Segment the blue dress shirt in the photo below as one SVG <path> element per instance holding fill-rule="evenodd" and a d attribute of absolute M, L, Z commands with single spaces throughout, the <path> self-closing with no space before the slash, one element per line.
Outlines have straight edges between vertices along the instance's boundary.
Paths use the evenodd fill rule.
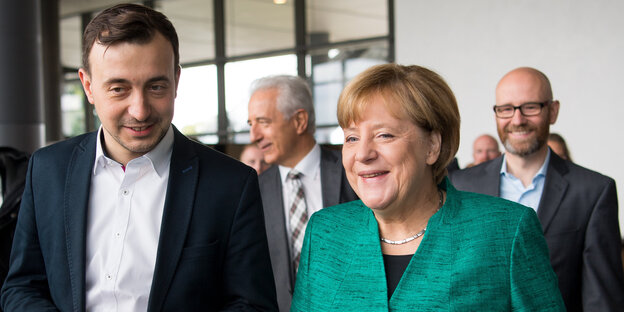
<path fill-rule="evenodd" d="M 534 177 L 533 176 L 532 183 L 525 188 L 522 181 L 507 171 L 506 159 L 506 155 L 504 156 L 500 173 L 501 177 L 500 184 L 500 197 L 508 200 L 513 201 L 532 208 L 537 212 L 538 207 L 544 187 L 547 170 L 550 159 L 550 149 L 548 149 L 547 155 L 543 164 Z"/>

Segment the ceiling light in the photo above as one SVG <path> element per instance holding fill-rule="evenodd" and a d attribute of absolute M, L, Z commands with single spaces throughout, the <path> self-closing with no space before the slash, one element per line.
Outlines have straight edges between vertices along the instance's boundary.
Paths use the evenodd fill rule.
<path fill-rule="evenodd" d="M 274 4 L 285 4 L 287 1 L 288 0 L 273 0 Z"/>
<path fill-rule="evenodd" d="M 340 52 L 339 50 L 334 48 L 335 49 L 332 49 L 328 50 L 327 54 L 330 59 L 332 59 L 336 57 Z"/>

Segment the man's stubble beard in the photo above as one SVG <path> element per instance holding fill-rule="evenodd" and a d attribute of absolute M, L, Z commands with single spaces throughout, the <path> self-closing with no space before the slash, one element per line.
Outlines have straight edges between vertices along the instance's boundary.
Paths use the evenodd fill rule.
<path fill-rule="evenodd" d="M 531 126 L 527 125 L 516 127 L 512 130 L 531 130 L 536 132 L 536 136 L 534 138 L 530 138 L 528 142 L 515 142 L 516 147 L 511 141 L 507 132 L 509 127 L 503 130 L 504 134 L 499 131 L 499 135 L 507 152 L 520 157 L 526 157 L 531 155 L 535 153 L 540 150 L 543 146 L 547 144 L 547 140 L 549 135 L 549 126 L 547 122 L 541 125 Z M 503 140 L 503 134 L 505 135 Z"/>

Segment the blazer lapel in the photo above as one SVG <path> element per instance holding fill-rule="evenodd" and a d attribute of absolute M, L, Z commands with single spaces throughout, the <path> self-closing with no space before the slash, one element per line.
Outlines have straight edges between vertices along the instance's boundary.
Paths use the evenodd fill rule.
<path fill-rule="evenodd" d="M 500 172 L 502 165 L 504 157 L 500 155 L 499 157 L 485 164 L 484 165 L 484 177 L 479 180 L 475 179 L 475 181 L 482 181 L 481 187 L 483 191 L 481 193 L 492 196 L 500 197 Z"/>
<path fill-rule="evenodd" d="M 321 147 L 321 160 L 320 165 L 321 175 L 322 197 L 323 207 L 328 207 L 336 205 L 340 203 L 340 188 L 342 184 L 342 164 L 336 164 L 341 160 L 329 151 Z"/>
<path fill-rule="evenodd" d="M 355 222 L 359 228 L 357 233 L 353 236 L 354 239 L 347 238 L 346 244 L 347 246 L 340 258 L 347 261 L 343 264 L 345 268 L 337 272 L 344 272 L 342 276 L 336 276 L 335 280 L 342 280 L 333 299 L 328 297 L 327 300 L 332 300 L 335 307 L 345 307 L 355 305 L 370 311 L 388 311 L 387 285 L 386 280 L 385 270 L 379 237 L 378 224 L 374 216 L 373 212 L 362 203 L 359 204 L 368 210 L 365 214 L 359 215 L 353 220 L 345 220 L 345 222 Z M 353 292 L 356 288 L 362 294 L 367 294 L 362 300 L 354 303 Z"/>
<path fill-rule="evenodd" d="M 86 237 L 86 219 L 87 215 L 91 176 L 93 169 L 95 158 L 97 131 L 86 137 L 80 144 L 75 147 L 72 153 L 67 172 L 66 184 L 64 190 L 64 205 L 63 209 L 66 238 L 67 258 L 70 276 L 69 276 L 72 287 L 71 292 L 72 300 L 75 311 L 85 311 L 85 259 Z"/>
<path fill-rule="evenodd" d="M 560 206 L 562 200 L 568 187 L 568 182 L 563 176 L 569 171 L 564 161 L 553 152 L 551 151 L 549 163 L 545 182 L 537 212 L 538 217 L 542 226 L 543 232 L 546 233 L 554 217 Z"/>
<path fill-rule="evenodd" d="M 465 233 L 457 231 L 455 217 L 457 213 L 461 208 L 461 197 L 447 179 L 441 185 L 447 192 L 447 200 L 437 213 L 429 219 L 427 230 L 416 252 L 412 258 L 390 300 L 390 306 L 392 310 L 418 309 L 413 302 L 423 302 L 427 300 L 446 302 L 451 297 L 450 288 L 438 287 L 434 285 L 450 285 L 453 277 L 453 264 L 455 259 L 456 239 Z M 436 291 L 423 295 L 422 289 L 436 288 Z"/>
<path fill-rule="evenodd" d="M 199 173 L 199 161 L 191 141 L 185 137 L 174 127 L 174 144 L 171 158 L 169 178 L 165 202 L 154 274 L 148 304 L 148 311 L 159 311 L 166 296 L 183 248 L 191 217 Z"/>
<path fill-rule="evenodd" d="M 283 202 L 282 185 L 280 173 L 277 164 L 262 174 L 260 188 L 263 200 L 267 238 L 270 246 L 275 246 L 270 248 L 272 265 L 274 272 L 277 284 L 287 283 L 290 294 L 293 294 L 295 280 L 294 269 L 291 262 L 290 251 L 285 225 L 286 219 Z"/>

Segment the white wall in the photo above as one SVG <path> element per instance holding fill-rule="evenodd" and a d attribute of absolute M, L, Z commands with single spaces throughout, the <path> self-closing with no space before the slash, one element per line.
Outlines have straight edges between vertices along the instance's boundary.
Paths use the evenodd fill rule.
<path fill-rule="evenodd" d="M 483 132 L 497 137 L 492 109 L 496 83 L 509 70 L 522 66 L 530 66 L 541 70 L 550 78 L 555 99 L 560 100 L 561 106 L 558 121 L 550 130 L 559 133 L 566 139 L 574 161 L 581 165 L 614 178 L 619 190 L 619 202 L 624 203 L 624 149 L 623 144 L 624 124 L 620 122 L 624 116 L 624 20 L 624 1 L 594 0 L 449 0 L 439 1 L 417 0 L 395 0 L 396 58 L 399 64 L 418 64 L 432 69 L 442 75 L 450 85 L 458 100 L 462 121 L 460 150 L 457 155 L 462 167 L 471 161 L 472 141 Z M 620 228 L 624 230 L 624 209 L 620 209 Z"/>

